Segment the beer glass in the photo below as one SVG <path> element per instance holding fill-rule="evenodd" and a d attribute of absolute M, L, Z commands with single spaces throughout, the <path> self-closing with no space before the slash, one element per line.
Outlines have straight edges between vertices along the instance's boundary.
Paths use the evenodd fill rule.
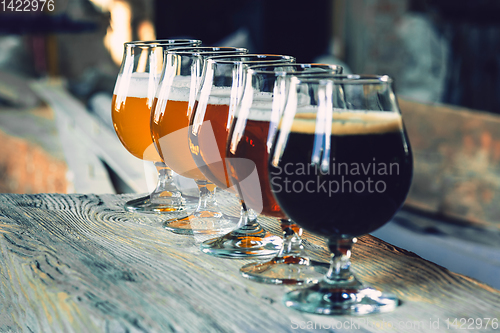
<path fill-rule="evenodd" d="M 228 132 L 232 122 L 236 106 L 242 95 L 246 66 L 251 65 L 290 62 L 296 61 L 293 57 L 278 55 L 262 55 L 251 54 L 236 56 L 219 56 L 209 58 L 206 63 L 200 89 L 190 123 L 189 140 L 191 152 L 196 164 L 205 176 L 219 187 L 223 189 L 233 190 L 226 170 L 225 155 Z M 240 197 L 241 207 L 241 213 L 237 228 L 224 236 L 203 242 L 200 249 L 205 253 L 219 257 L 234 258 L 243 258 L 275 255 L 279 250 L 282 240 L 263 229 L 257 221 L 255 213 L 246 207 L 244 200 Z"/>
<path fill-rule="evenodd" d="M 164 56 L 164 51 L 169 48 L 177 46 L 197 46 L 201 44 L 200 40 L 180 39 L 166 39 L 168 40 L 138 41 L 125 43 L 123 59 L 114 90 L 112 102 L 112 118 L 116 134 L 125 148 L 136 157 L 143 160 L 154 162 L 158 172 L 158 181 L 156 189 L 148 196 L 132 200 L 126 203 L 125 207 L 128 211 L 149 212 L 160 212 L 184 210 L 188 204 L 172 181 L 172 172 L 161 159 L 153 144 L 150 127 L 151 109 L 163 66 Z M 191 203 L 196 203 L 195 198 L 190 198 Z"/>
<path fill-rule="evenodd" d="M 165 65 L 152 109 L 151 126 L 152 137 L 158 152 L 164 161 L 172 170 L 181 175 L 195 180 L 199 189 L 199 199 L 197 208 L 192 213 L 167 220 L 163 225 L 167 230 L 182 234 L 191 234 L 195 233 L 210 234 L 227 232 L 235 228 L 239 219 L 221 213 L 215 198 L 215 185 L 209 181 L 197 167 L 191 155 L 188 140 L 189 121 L 199 86 L 205 59 L 210 56 L 237 54 L 245 54 L 249 51 L 243 48 L 225 47 L 186 47 L 167 50 L 165 57 Z"/>
<path fill-rule="evenodd" d="M 305 252 L 301 240 L 302 229 L 285 216 L 274 198 L 268 178 L 268 162 L 269 152 L 286 100 L 290 77 L 295 75 L 300 77 L 313 74 L 321 74 L 327 77 L 342 73 L 342 67 L 333 65 L 319 64 L 276 64 L 274 65 L 261 65 L 249 67 L 242 99 L 236 110 L 235 116 L 229 134 L 226 155 L 230 178 L 233 184 L 242 183 L 256 170 L 258 177 L 258 182 L 248 182 L 236 188 L 240 191 L 239 196 L 243 199 L 248 207 L 262 210 L 261 214 L 278 218 L 283 232 L 283 244 L 279 253 L 271 261 L 251 263 L 244 266 L 239 270 L 244 277 L 263 283 L 286 284 L 300 284 L 317 282 L 325 271 L 323 266 L 312 262 Z"/>
<path fill-rule="evenodd" d="M 307 312 L 321 314 L 360 315 L 393 310 L 400 303 L 396 297 L 363 285 L 350 271 L 351 248 L 357 237 L 375 230 L 389 221 L 404 202 L 411 184 L 413 165 L 411 150 L 395 95 L 391 86 L 392 80 L 387 76 L 340 75 L 333 78 L 295 77 L 290 78 L 290 89 L 282 119 L 271 149 L 268 169 L 271 188 L 279 205 L 286 215 L 306 230 L 328 238 L 328 246 L 331 253 L 331 266 L 325 277 L 318 283 L 306 288 L 293 291 L 285 295 L 284 302 L 286 306 Z"/>

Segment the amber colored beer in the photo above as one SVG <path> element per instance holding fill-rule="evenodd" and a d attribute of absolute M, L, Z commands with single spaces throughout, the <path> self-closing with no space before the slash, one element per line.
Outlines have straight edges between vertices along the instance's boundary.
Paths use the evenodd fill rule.
<path fill-rule="evenodd" d="M 240 196 L 244 198 L 245 202 L 250 208 L 257 209 L 262 205 L 262 210 L 261 214 L 281 218 L 286 218 L 286 216 L 281 210 L 272 193 L 268 173 L 268 162 L 269 154 L 268 139 L 270 124 L 270 120 L 261 120 L 247 119 L 243 133 L 237 133 L 237 135 L 241 135 L 235 147 L 228 146 L 227 153 L 229 168 L 229 174 L 235 185 L 248 177 L 256 169 L 260 187 L 250 184 L 246 186 L 237 186 Z M 234 136 L 234 124 L 231 130 L 230 137 Z M 270 115 L 270 111 L 264 113 Z M 230 158 L 242 158 L 235 160 Z M 233 123 L 237 123 L 237 118 Z"/>
<path fill-rule="evenodd" d="M 191 112 L 188 106 L 189 90 L 183 94 L 181 89 L 174 88 L 167 101 L 163 101 L 155 99 L 154 114 L 151 124 L 151 130 L 154 142 L 161 156 L 167 165 L 177 173 L 185 177 L 197 180 L 207 180 L 203 173 L 199 169 L 192 157 L 188 141 L 189 119 Z"/>
<path fill-rule="evenodd" d="M 115 130 L 121 142 L 126 149 L 136 157 L 140 159 L 157 162 L 161 162 L 161 158 L 154 147 L 150 129 L 152 98 L 148 98 L 147 89 L 148 81 L 140 76 L 130 78 L 125 90 L 115 89 L 112 100 L 112 119 Z M 117 87 L 120 87 L 122 78 L 118 77 Z"/>
<path fill-rule="evenodd" d="M 225 159 L 225 149 L 229 130 L 228 126 L 229 108 L 229 104 L 208 104 L 203 119 L 203 123 L 200 128 L 197 137 L 190 136 L 191 153 L 195 161 L 199 168 L 208 179 L 220 188 L 227 189 L 231 187 L 226 168 Z"/>

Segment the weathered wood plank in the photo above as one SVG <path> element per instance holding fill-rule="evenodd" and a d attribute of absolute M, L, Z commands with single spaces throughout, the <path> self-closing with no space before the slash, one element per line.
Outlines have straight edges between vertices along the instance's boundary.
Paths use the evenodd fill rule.
<path fill-rule="evenodd" d="M 72 136 L 82 145 L 85 145 L 86 149 L 108 164 L 131 189 L 139 193 L 148 192 L 145 176 L 144 162 L 134 157 L 126 151 L 119 141 L 115 134 L 106 126 L 89 113 L 81 103 L 67 92 L 61 84 L 57 84 L 53 82 L 38 81 L 33 83 L 32 87 L 54 110 L 64 124 L 63 131 L 69 127 Z M 68 151 L 67 155 L 74 159 L 78 160 L 80 153 Z M 95 191 L 86 191 L 86 193 L 95 193 Z"/>
<path fill-rule="evenodd" d="M 72 184 L 67 177 L 68 167 L 66 163 L 57 132 L 57 128 L 54 121 L 54 115 L 51 109 L 45 106 L 23 109 L 6 107 L 0 108 L 0 192 L 17 193 L 30 193 L 51 192 L 66 193 Z"/>
<path fill-rule="evenodd" d="M 74 120 L 63 113 L 59 110 L 56 110 L 57 115 L 56 119 L 59 137 L 62 145 L 69 168 L 68 177 L 71 182 L 72 188 L 68 190 L 68 193 L 94 193 L 98 194 L 107 193 L 116 193 L 108 173 L 102 162 L 94 152 L 85 142 L 86 141 L 79 133 L 75 133 L 75 127 Z"/>
<path fill-rule="evenodd" d="M 229 260 L 212 257 L 201 253 L 197 247 L 204 237 L 183 236 L 170 233 L 161 228 L 162 216 L 136 214 L 123 211 L 122 205 L 131 196 L 103 195 L 0 195 L 0 296 L 2 308 L 9 311 L 0 311 L 0 330 L 85 332 L 92 331 L 168 332 L 295 332 L 294 327 L 313 323 L 318 328 L 352 323 L 358 332 L 380 331 L 380 325 L 402 321 L 415 324 L 420 320 L 424 326 L 401 330 L 396 327 L 383 327 L 386 332 L 425 332 L 431 322 L 440 321 L 440 327 L 432 331 L 447 332 L 445 318 L 500 318 L 500 291 L 442 268 L 415 255 L 370 236 L 362 237 L 353 249 L 353 267 L 360 279 L 398 295 L 405 303 L 394 312 L 361 318 L 308 315 L 286 308 L 281 302 L 281 297 L 290 287 L 260 284 L 241 278 L 237 269 L 250 260 Z M 306 233 L 307 247 L 315 257 L 328 260 L 323 239 Z M 226 212 L 233 214 L 238 211 L 235 198 L 226 195 L 222 199 Z M 262 224 L 273 233 L 279 233 L 278 223 L 273 219 L 261 218 Z M 318 332 L 313 326 L 302 331 Z M 335 332 L 353 331 L 344 327 Z"/>
<path fill-rule="evenodd" d="M 0 70 L 0 100 L 6 101 L 8 105 L 14 106 L 22 109 L 29 108 L 33 108 L 38 106 L 41 102 L 39 97 L 30 89 L 29 84 L 29 79 L 22 76 Z"/>
<path fill-rule="evenodd" d="M 500 117 L 492 114 L 445 105 L 418 103 L 400 99 L 399 102 L 414 154 L 414 179 L 407 202 L 411 206 L 481 227 L 500 229 L 500 205 L 496 204 L 500 201 Z"/>
<path fill-rule="evenodd" d="M 2 108 L 0 112 L 0 138 L 2 142 L 0 149 L 0 192 L 21 193 L 45 193 L 49 192 L 66 193 L 115 193 L 107 171 L 97 155 L 85 145 L 83 140 L 74 131 L 74 121 L 59 110 L 54 110 L 43 104 L 34 108 Z M 40 103 L 40 98 L 35 96 Z M 29 83 L 25 83 L 27 89 Z M 28 100 L 31 95 L 27 94 Z"/>

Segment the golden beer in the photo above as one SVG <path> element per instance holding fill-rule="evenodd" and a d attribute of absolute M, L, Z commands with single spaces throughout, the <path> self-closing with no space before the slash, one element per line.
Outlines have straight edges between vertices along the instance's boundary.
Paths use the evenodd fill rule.
<path fill-rule="evenodd" d="M 151 131 L 154 142 L 158 151 L 165 162 L 169 167 L 177 173 L 185 177 L 197 180 L 207 180 L 203 173 L 199 169 L 192 157 L 190 150 L 188 139 L 189 118 L 192 110 L 188 107 L 189 92 L 188 88 L 173 88 L 167 101 L 155 99 L 153 108 L 155 111 L 151 121 Z"/>
<path fill-rule="evenodd" d="M 148 91 L 149 83 L 146 73 L 134 73 L 127 82 L 123 82 L 124 78 L 119 76 L 112 100 L 112 118 L 115 130 L 121 142 L 126 149 L 136 157 L 140 159 L 156 162 L 162 161 L 153 144 L 151 133 L 151 109 L 153 101 L 152 96 L 154 94 Z M 152 87 L 153 91 L 157 87 Z"/>

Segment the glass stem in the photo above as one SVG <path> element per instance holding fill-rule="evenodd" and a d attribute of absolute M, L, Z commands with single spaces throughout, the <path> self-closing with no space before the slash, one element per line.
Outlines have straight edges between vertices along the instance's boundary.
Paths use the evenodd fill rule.
<path fill-rule="evenodd" d="M 325 282 L 337 285 L 342 285 L 352 287 L 358 287 L 362 285 L 349 270 L 351 265 L 350 260 L 352 246 L 357 240 L 356 238 L 340 239 L 331 237 L 328 242 L 328 246 L 331 253 L 331 258 L 329 271 L 327 273 L 324 280 Z"/>
<path fill-rule="evenodd" d="M 207 211 L 214 212 L 221 212 L 219 207 L 215 196 L 216 186 L 212 183 L 208 181 L 204 180 L 195 180 L 198 187 L 199 193 L 199 198 L 198 205 L 195 212 Z"/>
<path fill-rule="evenodd" d="M 247 207 L 244 201 L 245 200 L 240 200 L 241 209 L 240 212 L 240 218 L 239 227 L 251 227 L 257 224 L 257 216 L 253 209 Z"/>
<path fill-rule="evenodd" d="M 165 163 L 161 162 L 155 162 L 155 166 L 157 170 L 158 174 L 158 178 L 157 185 L 154 191 L 150 195 L 152 201 L 156 198 L 167 197 L 174 197 L 181 198 L 181 192 L 178 190 L 173 181 L 173 172 Z"/>
<path fill-rule="evenodd" d="M 302 256 L 304 248 L 302 244 L 301 233 L 302 235 L 302 229 L 295 224 L 292 220 L 288 219 L 280 219 L 280 225 L 283 231 L 283 244 L 281 249 L 277 256 L 278 258 L 282 258 L 288 256 Z"/>
<path fill-rule="evenodd" d="M 267 233 L 257 221 L 257 217 L 255 212 L 251 209 L 247 207 L 244 201 L 240 199 L 241 208 L 240 213 L 240 219 L 237 228 L 230 233 L 236 237 L 243 237 L 247 236 L 258 237 L 262 237 Z"/>

